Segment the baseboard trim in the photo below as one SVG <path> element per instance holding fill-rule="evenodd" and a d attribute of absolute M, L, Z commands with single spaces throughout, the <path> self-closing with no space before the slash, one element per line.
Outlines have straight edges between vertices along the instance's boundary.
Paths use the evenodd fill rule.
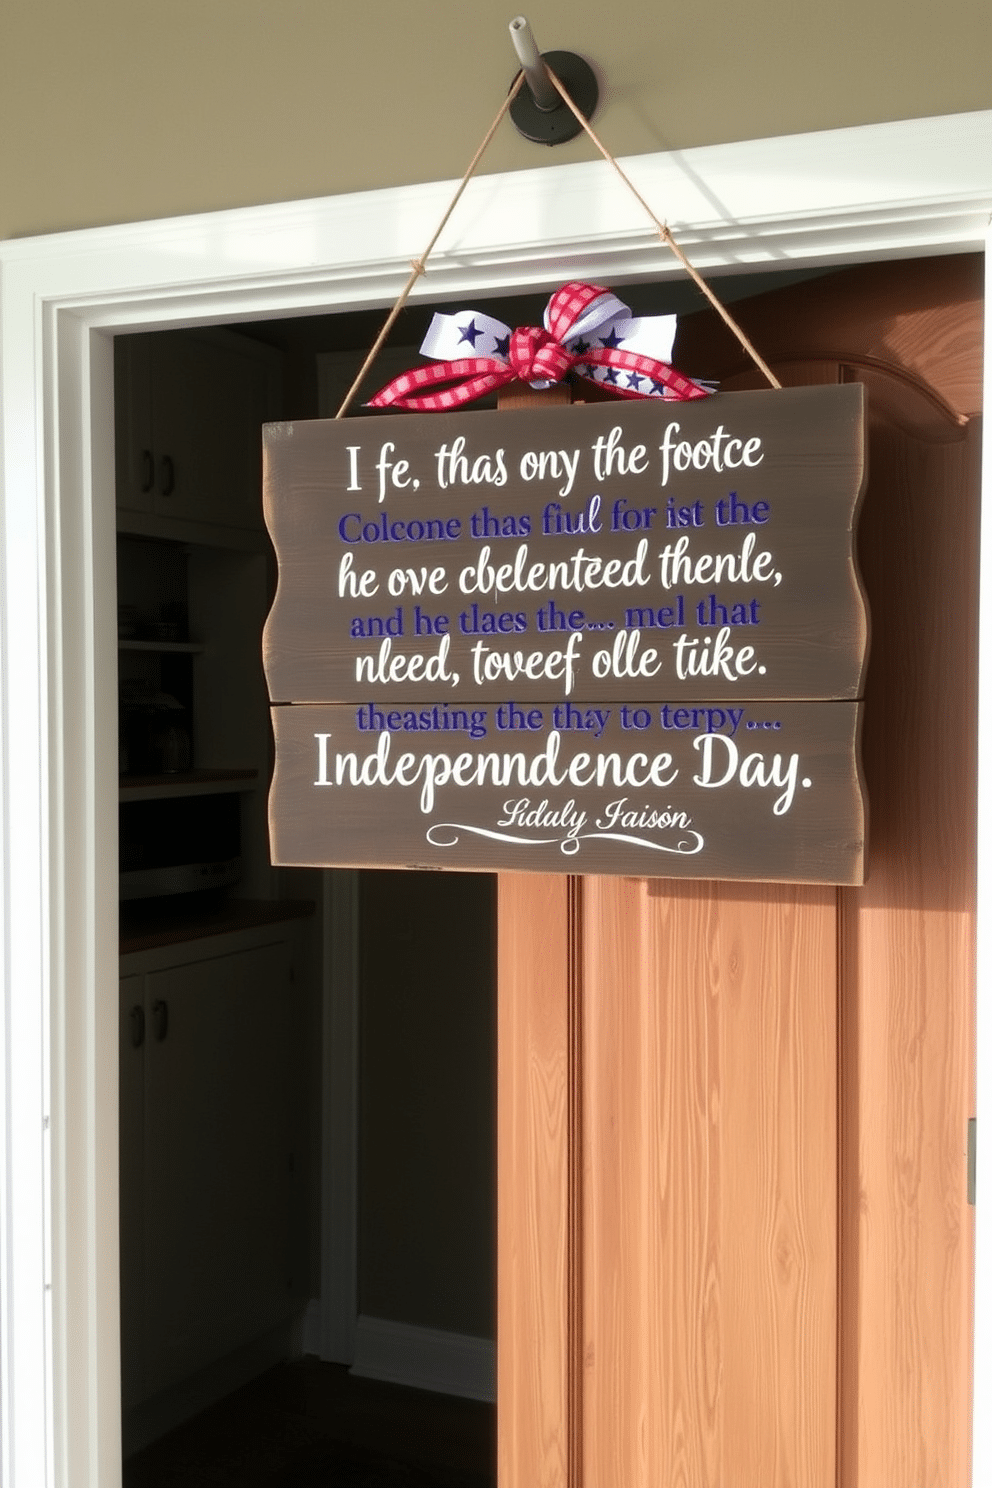
<path fill-rule="evenodd" d="M 491 1340 L 421 1327 L 359 1314 L 355 1337 L 355 1356 L 350 1372 L 360 1376 L 492 1403 L 495 1398 L 495 1346 Z"/>
<path fill-rule="evenodd" d="M 300 1355 L 301 1319 L 293 1318 L 147 1400 L 122 1411 L 122 1452 L 125 1459 L 212 1405 L 277 1364 Z"/>
<path fill-rule="evenodd" d="M 301 1354 L 325 1357 L 322 1349 L 323 1335 L 323 1313 L 320 1298 L 310 1298 L 301 1320 Z"/>

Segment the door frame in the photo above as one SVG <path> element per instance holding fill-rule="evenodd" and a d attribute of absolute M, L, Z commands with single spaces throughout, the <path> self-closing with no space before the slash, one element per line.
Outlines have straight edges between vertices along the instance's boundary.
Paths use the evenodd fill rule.
<path fill-rule="evenodd" d="M 0 1286 L 0 1479 L 10 1488 L 66 1488 L 103 1488 L 120 1483 L 119 1308 L 117 1293 L 117 976 L 113 332 L 241 321 L 389 305 L 446 205 L 452 183 L 436 183 L 0 243 L 0 929 L 2 933 Z M 626 167 L 700 269 L 713 275 L 985 249 L 992 202 L 992 110 L 636 157 Z M 614 284 L 680 274 L 611 171 L 597 161 L 477 178 L 445 236 L 419 296 L 425 300 L 550 288 L 573 276 Z M 979 1400 L 992 1389 L 992 1233 L 979 1222 L 976 1250 L 975 1391 Z M 992 765 L 980 778 L 979 981 L 992 955 Z M 980 756 L 992 760 L 992 582 L 981 586 Z M 992 1021 L 979 1004 L 978 1088 L 992 1128 Z M 974 1434 L 973 1484 L 992 1484 L 992 1426 L 980 1411 Z M 992 1203 L 992 1169 L 979 1150 L 979 1193 Z M 992 574 L 992 522 L 983 530 L 982 574 Z M 983 490 L 992 492 L 992 458 L 986 445 Z"/>

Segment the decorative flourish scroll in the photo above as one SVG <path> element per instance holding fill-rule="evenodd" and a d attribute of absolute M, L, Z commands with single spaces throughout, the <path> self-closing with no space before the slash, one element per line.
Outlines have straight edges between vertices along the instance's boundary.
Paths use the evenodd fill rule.
<path fill-rule="evenodd" d="M 580 833 L 574 836 L 544 838 L 522 837 L 503 832 L 460 823 L 438 823 L 429 828 L 425 835 L 427 840 L 434 847 L 449 848 L 457 845 L 459 833 L 467 832 L 496 841 L 526 846 L 544 846 L 557 842 L 563 854 L 572 855 L 579 853 L 583 841 L 614 841 L 653 851 L 692 856 L 702 850 L 705 841 L 699 833 L 691 833 L 690 839 L 671 846 L 633 835 L 607 832 Z M 455 834 L 444 838 L 443 833 Z"/>

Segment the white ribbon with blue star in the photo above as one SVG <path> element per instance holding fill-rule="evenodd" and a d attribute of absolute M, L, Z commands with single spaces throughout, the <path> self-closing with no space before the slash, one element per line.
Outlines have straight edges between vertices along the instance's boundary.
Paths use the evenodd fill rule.
<path fill-rule="evenodd" d="M 632 318 L 628 307 L 610 292 L 603 293 L 586 309 L 560 343 L 573 355 L 600 346 L 618 347 L 670 364 L 677 323 L 677 315 Z M 435 314 L 420 349 L 422 355 L 444 361 L 476 356 L 490 357 L 508 366 L 511 328 L 498 319 L 477 310 L 467 309 L 451 314 Z M 599 383 L 629 389 L 650 396 L 664 396 L 665 390 L 643 374 L 594 364 L 581 364 L 575 368 L 584 376 Z M 550 386 L 545 379 L 530 383 L 536 390 Z"/>

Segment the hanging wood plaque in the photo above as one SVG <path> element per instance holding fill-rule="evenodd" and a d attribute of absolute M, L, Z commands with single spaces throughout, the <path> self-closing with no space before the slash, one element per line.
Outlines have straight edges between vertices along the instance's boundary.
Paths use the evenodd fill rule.
<path fill-rule="evenodd" d="M 274 862 L 363 864 L 857 882 L 863 874 L 864 814 L 856 743 L 867 646 L 867 615 L 852 549 L 864 474 L 863 389 L 852 385 L 724 395 L 687 404 L 657 401 L 272 425 L 264 430 L 265 512 L 279 562 L 279 584 L 263 642 L 278 756 L 270 804 Z"/>

